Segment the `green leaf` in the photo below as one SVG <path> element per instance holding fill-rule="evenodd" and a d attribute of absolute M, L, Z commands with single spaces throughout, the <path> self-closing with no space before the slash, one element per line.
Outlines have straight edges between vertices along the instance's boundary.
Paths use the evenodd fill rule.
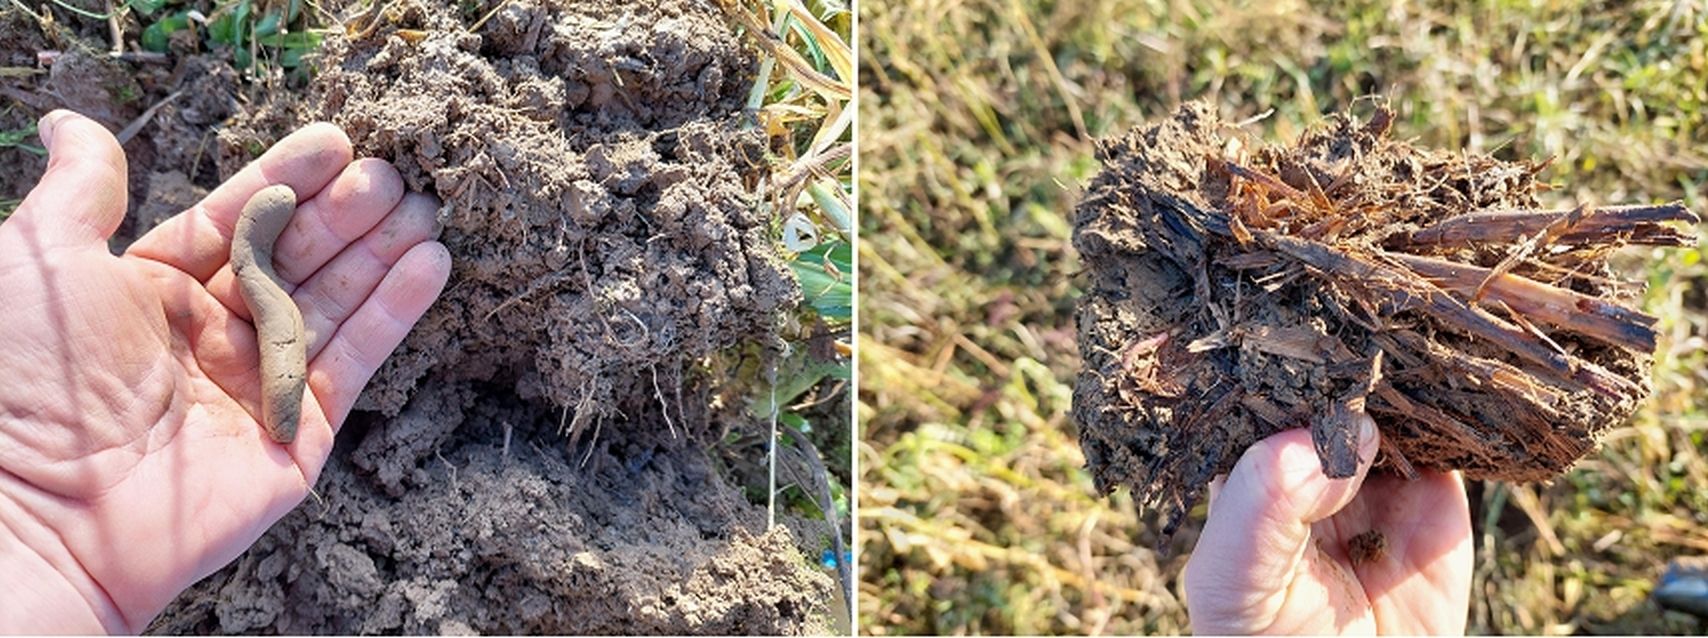
<path fill-rule="evenodd" d="M 285 48 L 280 55 L 279 62 L 281 67 L 289 69 L 295 69 L 302 65 L 305 52 L 301 49 L 291 48 Z"/>
<path fill-rule="evenodd" d="M 215 43 L 235 46 L 238 40 L 237 25 L 235 18 L 230 12 L 220 16 L 208 24 L 208 39 Z"/>
<path fill-rule="evenodd" d="M 816 359 L 802 348 L 778 364 L 775 396 L 776 406 L 786 406 L 795 401 L 826 378 L 847 379 L 851 372 L 851 366 L 845 361 L 821 361 Z M 757 418 L 768 419 L 773 409 L 771 392 L 762 390 L 750 402 L 751 413 Z M 780 412 L 779 419 L 797 427 L 801 427 L 785 419 L 787 413 Z"/>
<path fill-rule="evenodd" d="M 807 191 L 810 196 L 837 228 L 844 237 L 852 236 L 852 216 L 842 200 L 828 188 L 819 181 L 815 181 L 809 184 Z"/>
<path fill-rule="evenodd" d="M 23 141 L 33 136 L 37 133 L 37 126 L 32 123 L 15 130 L 0 131 L 0 147 L 4 147 L 20 145 Z"/>
<path fill-rule="evenodd" d="M 169 40 L 169 34 L 163 27 L 161 22 L 155 22 L 146 27 L 140 36 L 141 44 L 145 50 L 156 53 L 163 53 L 168 50 Z"/>
<path fill-rule="evenodd" d="M 256 42 L 264 46 L 291 49 L 311 50 L 317 47 L 323 38 L 322 34 L 317 32 L 294 32 L 281 35 L 277 33 L 256 38 Z"/>
<path fill-rule="evenodd" d="M 828 321 L 852 321 L 853 278 L 852 248 L 847 242 L 835 241 L 824 244 L 802 253 L 790 264 L 798 280 L 806 303 Z"/>
<path fill-rule="evenodd" d="M 825 55 L 814 35 L 804 24 L 790 16 L 788 21 L 790 30 L 794 31 L 806 45 L 815 70 L 829 74 L 835 72 L 830 70 Z"/>
<path fill-rule="evenodd" d="M 280 49 L 279 60 L 280 66 L 287 69 L 295 69 L 302 66 L 304 57 L 317 49 L 324 37 L 322 32 L 293 32 L 284 34 L 274 34 L 258 38 L 258 42 L 264 46 Z"/>
<path fill-rule="evenodd" d="M 260 37 L 277 34 L 281 26 L 281 15 L 276 12 L 271 12 L 262 17 L 257 23 L 253 32 L 256 37 Z"/>
<path fill-rule="evenodd" d="M 46 156 L 46 150 L 26 141 L 34 138 L 37 132 L 37 126 L 32 123 L 19 129 L 8 131 L 0 131 L 0 148 L 16 148 L 38 156 Z"/>
<path fill-rule="evenodd" d="M 167 0 L 130 0 L 129 5 L 140 13 L 145 16 L 150 16 L 164 7 Z"/>
<path fill-rule="evenodd" d="M 238 51 L 239 68 L 245 68 L 250 64 L 249 56 L 245 50 L 245 43 L 246 31 L 250 28 L 251 0 L 241 0 L 232 14 L 234 26 L 233 34 L 234 38 L 232 44 Z"/>
<path fill-rule="evenodd" d="M 146 50 L 159 53 L 167 52 L 171 34 L 190 27 L 188 12 L 180 12 L 154 22 L 146 27 L 141 36 L 141 43 Z"/>

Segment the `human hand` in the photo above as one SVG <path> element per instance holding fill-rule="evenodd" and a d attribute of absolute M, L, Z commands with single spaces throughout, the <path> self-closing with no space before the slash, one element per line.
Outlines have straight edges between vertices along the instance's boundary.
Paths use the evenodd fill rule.
<path fill-rule="evenodd" d="M 1277 433 L 1246 450 L 1225 482 L 1212 485 L 1208 520 L 1184 571 L 1186 604 L 1195 634 L 1287 633 L 1292 634 L 1382 633 L 1387 634 L 1463 634 L 1467 621 L 1472 565 L 1471 531 L 1467 496 L 1458 473 L 1423 472 L 1415 482 L 1387 474 L 1366 478 L 1379 444 L 1379 434 L 1368 416 L 1360 415 L 1359 466 L 1354 477 L 1332 481 L 1324 475 L 1307 429 Z M 1348 550 L 1355 537 L 1373 530 L 1380 533 L 1386 548 L 1378 552 Z"/>
<path fill-rule="evenodd" d="M 126 210 L 126 158 L 113 136 L 99 124 L 68 111 L 44 116 L 38 130 L 50 159 L 46 174 L 0 230 L 0 458 L 0 618 L 0 632 L 138 632 L 180 591 L 232 560 L 305 497 L 322 469 L 340 427 L 367 381 L 435 299 L 449 276 L 450 256 L 434 238 L 438 203 L 430 196 L 406 192 L 397 170 L 379 159 L 353 160 L 349 139 L 330 123 L 307 126 L 283 140 L 192 208 L 155 228 L 118 257 L 106 244 Z M 297 437 L 290 445 L 275 444 L 262 429 L 256 336 L 229 265 L 231 234 L 241 208 L 253 193 L 273 183 L 292 186 L 301 205 L 276 245 L 276 267 L 304 316 L 308 338 L 308 387 Z"/>

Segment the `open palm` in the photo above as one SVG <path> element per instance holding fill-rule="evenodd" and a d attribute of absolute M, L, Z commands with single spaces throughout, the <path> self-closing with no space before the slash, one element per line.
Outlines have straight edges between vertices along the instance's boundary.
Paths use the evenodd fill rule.
<path fill-rule="evenodd" d="M 141 237 L 123 257 L 110 254 L 106 243 L 126 211 L 125 158 L 113 137 L 97 123 L 67 112 L 54 112 L 39 127 L 51 157 L 47 174 L 0 230 L 0 432 L 0 565 L 13 571 L 0 587 L 0 627 L 16 630 L 138 631 L 182 589 L 229 562 L 307 495 L 330 451 L 333 438 L 369 378 L 437 296 L 449 274 L 449 255 L 434 237 L 437 201 L 406 192 L 394 168 L 379 160 L 351 161 L 351 143 L 333 125 L 313 125 L 293 134 L 188 210 Z M 256 337 L 228 264 L 230 234 L 241 207 L 254 192 L 272 184 L 288 184 L 302 203 L 277 245 L 275 265 L 304 315 L 309 341 L 308 393 L 297 439 L 287 446 L 271 442 L 258 422 L 260 394 Z"/>
<path fill-rule="evenodd" d="M 1192 626 L 1197 633 L 1340 634 L 1344 633 L 1433 634 L 1463 633 L 1467 619 L 1472 563 L 1471 531 L 1467 496 L 1457 474 L 1426 472 L 1413 481 L 1387 474 L 1366 477 L 1377 443 L 1373 437 L 1362 446 L 1360 472 L 1351 479 L 1330 480 L 1323 476 L 1307 430 L 1294 430 L 1274 435 L 1249 449 L 1224 484 L 1214 491 L 1208 521 L 1185 571 L 1186 593 Z M 1380 533 L 1384 549 L 1355 556 L 1350 549 L 1354 538 L 1372 531 Z"/>

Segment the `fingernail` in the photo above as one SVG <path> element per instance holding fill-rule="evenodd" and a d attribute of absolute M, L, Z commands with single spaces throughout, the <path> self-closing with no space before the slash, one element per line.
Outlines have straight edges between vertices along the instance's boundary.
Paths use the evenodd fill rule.
<path fill-rule="evenodd" d="M 1369 458 L 1373 458 L 1375 449 L 1379 443 L 1378 436 L 1378 431 L 1373 419 L 1366 415 L 1360 417 L 1359 434 L 1359 439 L 1360 449 L 1364 451 L 1370 452 Z"/>
<path fill-rule="evenodd" d="M 52 141 L 56 127 L 68 116 L 69 112 L 62 109 L 56 109 L 43 116 L 38 122 L 38 134 L 44 148 L 51 150 L 52 146 Z"/>

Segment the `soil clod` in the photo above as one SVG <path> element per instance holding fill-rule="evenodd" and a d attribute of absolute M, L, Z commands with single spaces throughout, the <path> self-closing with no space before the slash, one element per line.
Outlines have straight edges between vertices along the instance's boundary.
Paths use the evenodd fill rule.
<path fill-rule="evenodd" d="M 448 288 L 373 378 L 342 431 L 311 501 L 278 523 L 242 557 L 179 598 L 152 626 L 164 633 L 791 633 L 824 632 L 835 584 L 815 561 L 828 526 L 787 515 L 776 527 L 733 486 L 708 448 L 747 415 L 738 403 L 712 401 L 733 380 L 704 362 L 746 340 L 766 342 L 801 296 L 774 244 L 770 214 L 757 194 L 769 171 L 765 134 L 744 107 L 759 65 L 751 42 L 712 0 L 483 0 L 457 3 L 399 0 L 381 4 L 330 33 L 313 55 L 314 78 L 300 90 L 268 91 L 221 123 L 213 150 L 221 174 L 231 175 L 284 135 L 308 122 L 330 120 L 348 133 L 357 155 L 390 161 L 410 189 L 439 198 L 440 240 L 454 257 Z M 151 131 L 203 102 L 192 92 L 162 110 Z"/>
<path fill-rule="evenodd" d="M 236 118 L 222 133 L 221 171 L 235 171 L 279 136 L 310 121 L 331 120 L 348 133 L 358 155 L 385 158 L 397 167 L 409 187 L 441 198 L 442 241 L 454 257 L 452 278 L 444 293 L 372 381 L 356 407 L 395 415 L 429 375 L 510 386 L 521 396 L 569 407 L 566 430 L 590 432 L 599 421 L 658 414 L 653 378 L 674 387 L 683 364 L 772 331 L 777 315 L 799 302 L 799 290 L 770 238 L 770 218 L 746 184 L 761 178 L 764 137 L 742 110 L 757 67 L 754 52 L 715 3 L 692 0 L 641 3 L 513 0 L 466 13 L 453 4 L 407 0 L 388 5 L 352 34 L 332 33 L 315 58 L 318 71 L 303 100 L 285 94 Z"/>
<path fill-rule="evenodd" d="M 1421 149 L 1387 137 L 1393 114 L 1382 104 L 1366 119 L 1336 114 L 1289 146 L 1263 145 L 1242 153 L 1224 137 L 1232 131 L 1206 103 L 1185 104 L 1174 116 L 1099 145 L 1103 167 L 1076 210 L 1074 242 L 1087 268 L 1088 286 L 1078 308 L 1079 345 L 1085 364 L 1076 384 L 1074 409 L 1087 459 L 1102 492 L 1126 485 L 1145 507 L 1161 508 L 1164 544 L 1213 476 L 1227 472 L 1247 446 L 1280 430 L 1309 426 L 1328 476 L 1349 476 L 1356 469 L 1354 413 L 1369 411 L 1384 435 L 1376 466 L 1410 478 L 1419 470 L 1464 470 L 1468 477 L 1520 481 L 1552 479 L 1591 450 L 1602 432 L 1624 421 L 1648 394 L 1655 320 L 1632 308 L 1641 284 L 1623 281 L 1607 262 L 1613 250 L 1626 245 L 1684 246 L 1696 243 L 1692 233 L 1667 223 L 1699 221 L 1680 204 L 1542 209 L 1537 163 Z"/>

